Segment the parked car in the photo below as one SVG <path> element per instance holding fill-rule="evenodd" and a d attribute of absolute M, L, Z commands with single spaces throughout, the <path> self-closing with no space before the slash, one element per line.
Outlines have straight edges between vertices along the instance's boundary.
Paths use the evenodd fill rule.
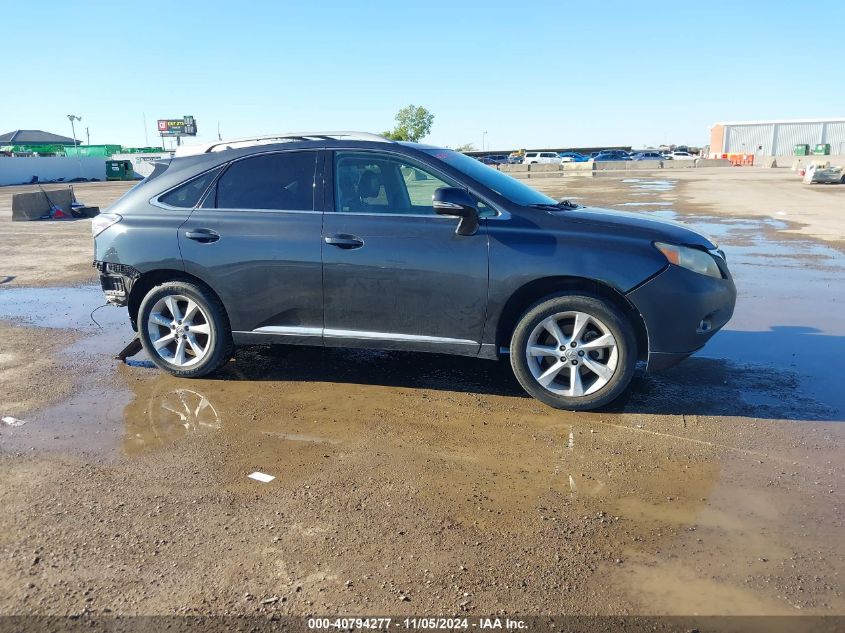
<path fill-rule="evenodd" d="M 491 157 L 487 156 L 479 156 L 481 157 L 477 157 L 477 160 L 482 163 L 486 165 L 494 165 L 498 164 Z"/>
<path fill-rule="evenodd" d="M 558 154 L 561 158 L 562 162 L 588 162 L 589 158 L 577 152 L 562 152 Z"/>
<path fill-rule="evenodd" d="M 523 157 L 524 156 L 512 154 L 508 156 L 507 161 L 508 164 L 522 164 L 524 159 Z"/>
<path fill-rule="evenodd" d="M 493 162 L 490 164 L 497 164 L 495 165 L 504 164 L 508 164 L 508 156 L 501 154 L 496 155 L 491 155 L 487 157 Z"/>
<path fill-rule="evenodd" d="M 655 151 L 645 151 L 636 153 L 632 156 L 632 160 L 638 161 L 643 160 L 663 160 L 663 156 L 659 152 Z"/>
<path fill-rule="evenodd" d="M 596 155 L 593 160 L 597 162 L 602 161 L 624 161 L 631 160 L 631 156 L 626 152 L 622 150 L 604 150 Z"/>
<path fill-rule="evenodd" d="M 663 157 L 672 160 L 693 160 L 699 158 L 699 156 L 688 153 L 690 152 L 680 151 L 673 151 Z"/>
<path fill-rule="evenodd" d="M 807 166 L 803 171 L 803 182 L 806 184 L 824 183 L 831 184 L 845 184 L 845 167 L 839 166 L 831 166 L 829 162 L 816 163 L 814 162 Z"/>
<path fill-rule="evenodd" d="M 638 359 L 650 370 L 673 365 L 702 347 L 731 317 L 737 293 L 723 253 L 709 238 L 678 223 L 556 201 L 525 184 L 456 151 L 357 133 L 320 133 L 213 143 L 191 155 L 156 164 L 153 173 L 92 221 L 95 263 L 107 301 L 127 308 L 129 320 L 155 365 L 185 379 L 210 374 L 230 362 L 234 345 L 268 343 L 435 352 L 491 359 L 508 358 L 518 380 L 529 394 L 553 407 L 585 411 L 606 405 L 626 391 Z"/>
<path fill-rule="evenodd" d="M 537 163 L 542 164 L 560 164 L 562 161 L 561 157 L 555 152 L 526 152 L 523 164 L 533 164 Z"/>

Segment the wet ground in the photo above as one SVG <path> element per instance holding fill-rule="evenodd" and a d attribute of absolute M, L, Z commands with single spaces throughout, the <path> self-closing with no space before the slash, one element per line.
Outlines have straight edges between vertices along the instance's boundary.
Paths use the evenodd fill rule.
<path fill-rule="evenodd" d="M 0 612 L 7 613 L 337 613 L 592 613 L 845 614 L 843 540 L 844 371 L 838 361 L 845 351 L 845 320 L 839 316 L 845 283 L 843 251 L 791 233 L 784 218 L 728 218 L 685 203 L 682 182 L 648 177 L 599 183 L 592 179 L 570 184 L 556 195 L 687 222 L 715 237 L 725 249 L 740 292 L 735 318 L 701 354 L 659 375 L 638 374 L 627 397 L 607 412 L 582 414 L 554 411 L 525 396 L 505 365 L 485 361 L 430 355 L 304 348 L 245 347 L 219 375 L 203 380 L 180 381 L 157 372 L 141 354 L 126 366 L 110 360 L 132 335 L 122 310 L 104 306 L 97 287 L 0 289 L 1 340 L 23 341 L 3 359 L 10 367 L 42 341 L 61 335 L 63 344 L 46 350 L 54 366 L 38 374 L 74 384 L 45 406 L 27 408 L 25 392 L 8 411 L 25 424 L 0 428 L 0 505 L 6 509 L 0 533 Z M 267 485 L 246 478 L 256 470 L 276 477 Z M 49 379 L 30 386 L 50 391 Z"/>

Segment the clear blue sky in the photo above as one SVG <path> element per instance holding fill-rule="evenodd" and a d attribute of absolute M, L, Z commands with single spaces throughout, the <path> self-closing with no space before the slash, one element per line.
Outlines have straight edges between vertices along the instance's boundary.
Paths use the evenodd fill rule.
<path fill-rule="evenodd" d="M 0 105 L 0 132 L 34 128 L 70 135 L 69 113 L 81 115 L 94 143 L 144 144 L 144 112 L 151 144 L 156 141 L 155 119 L 194 114 L 202 138 L 216 138 L 217 121 L 225 138 L 265 132 L 347 129 L 379 132 L 392 127 L 395 111 L 410 103 L 425 106 L 436 115 L 429 142 L 453 146 L 470 141 L 480 147 L 485 130 L 488 147 L 504 149 L 531 146 L 706 144 L 710 125 L 719 120 L 845 116 L 845 2 L 715 1 L 498 1 L 466 2 L 361 0 L 160 2 L 156 0 L 71 2 L 33 0 L 5 3 L 1 11 L 5 44 L 1 63 L 4 97 Z"/>

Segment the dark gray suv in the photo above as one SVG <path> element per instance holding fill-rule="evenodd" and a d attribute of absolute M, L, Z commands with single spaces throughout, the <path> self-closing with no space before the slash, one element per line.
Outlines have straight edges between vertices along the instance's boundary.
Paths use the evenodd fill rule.
<path fill-rule="evenodd" d="M 234 344 L 274 343 L 434 352 L 496 359 L 508 355 L 516 376 L 528 393 L 554 407 L 578 410 L 596 409 L 618 397 L 629 384 L 638 358 L 650 369 L 668 367 L 699 349 L 732 316 L 736 291 L 723 254 L 709 239 L 676 223 L 556 201 L 474 159 L 451 150 L 354 133 L 322 133 L 255 139 L 209 145 L 203 152 L 156 165 L 154 172 L 94 221 L 95 260 L 108 301 L 128 308 L 130 320 L 148 354 L 158 366 L 177 376 L 194 377 L 212 373 L 230 360 Z"/>

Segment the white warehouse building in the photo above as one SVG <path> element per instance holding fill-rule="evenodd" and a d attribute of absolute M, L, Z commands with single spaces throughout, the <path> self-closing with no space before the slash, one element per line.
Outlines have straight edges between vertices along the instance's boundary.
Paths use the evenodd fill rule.
<path fill-rule="evenodd" d="M 710 156 L 715 157 L 725 154 L 754 154 L 756 158 L 793 156 L 795 145 L 808 145 L 811 153 L 816 146 L 830 144 L 830 155 L 845 156 L 845 117 L 834 119 L 810 119 L 771 121 L 754 121 L 715 123 L 711 129 Z"/>

